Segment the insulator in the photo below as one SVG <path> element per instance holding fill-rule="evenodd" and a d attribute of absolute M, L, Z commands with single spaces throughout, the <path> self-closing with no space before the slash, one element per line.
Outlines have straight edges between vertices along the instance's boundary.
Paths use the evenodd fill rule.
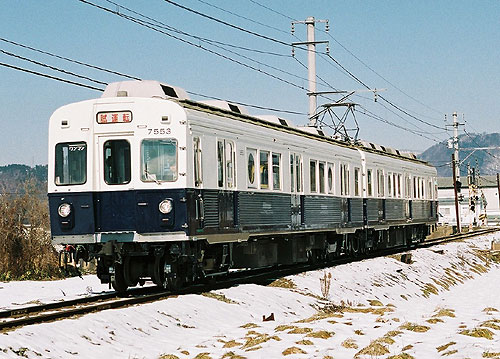
<path fill-rule="evenodd" d="M 326 48 L 326 54 L 329 55 L 330 53 L 329 45 L 327 43 Z"/>
<path fill-rule="evenodd" d="M 295 29 L 294 23 L 292 21 L 291 26 L 291 34 L 294 35 Z"/>
<path fill-rule="evenodd" d="M 295 55 L 295 48 L 296 47 L 292 46 L 292 57 L 296 56 Z"/>
<path fill-rule="evenodd" d="M 330 21 L 326 20 L 325 31 L 328 32 L 329 30 L 329 22 Z"/>

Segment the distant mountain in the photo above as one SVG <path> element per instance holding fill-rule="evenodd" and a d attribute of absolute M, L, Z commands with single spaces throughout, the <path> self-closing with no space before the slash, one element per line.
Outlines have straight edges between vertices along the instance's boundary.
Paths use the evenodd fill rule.
<path fill-rule="evenodd" d="M 461 176 L 466 175 L 467 167 L 467 163 L 474 167 L 478 167 L 480 175 L 494 175 L 500 172 L 500 148 L 484 150 L 474 150 L 474 148 L 496 147 L 500 147 L 500 133 L 494 133 L 488 134 L 485 133 L 481 134 L 459 135 L 459 158 L 461 162 Z M 431 163 L 437 168 L 438 176 L 444 177 L 448 177 L 452 176 L 452 172 L 450 163 L 453 149 L 449 149 L 446 140 L 429 148 L 418 157 Z"/>
<path fill-rule="evenodd" d="M 39 185 L 44 187 L 43 191 L 46 191 L 48 169 L 47 165 L 38 165 L 34 167 L 18 164 L 12 164 L 5 166 L 0 166 L 0 193 L 13 193 L 21 191 L 22 184 L 29 179 L 33 179 L 37 182 L 37 186 Z"/>

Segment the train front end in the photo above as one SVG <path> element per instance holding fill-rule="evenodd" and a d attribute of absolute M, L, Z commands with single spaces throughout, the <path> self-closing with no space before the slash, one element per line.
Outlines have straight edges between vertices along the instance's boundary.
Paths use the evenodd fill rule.
<path fill-rule="evenodd" d="M 103 283 L 111 283 L 116 290 L 122 291 L 148 278 L 160 285 L 166 286 L 175 281 L 175 265 L 182 265 L 178 260 L 188 238 L 187 227 L 186 181 L 187 163 L 186 147 L 187 133 L 185 110 L 173 98 L 182 98 L 183 91 L 154 81 L 132 81 L 109 85 L 101 98 L 63 106 L 52 115 L 49 126 L 49 164 L 48 187 L 49 205 L 53 243 L 64 245 L 65 251 L 73 256 L 75 260 L 97 260 L 97 274 Z"/>

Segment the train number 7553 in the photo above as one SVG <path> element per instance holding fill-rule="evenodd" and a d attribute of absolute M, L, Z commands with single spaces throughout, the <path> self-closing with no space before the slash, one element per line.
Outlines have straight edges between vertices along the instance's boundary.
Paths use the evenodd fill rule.
<path fill-rule="evenodd" d="M 148 135 L 152 135 L 150 134 L 157 135 L 167 135 L 171 134 L 171 129 L 169 128 L 152 128 L 148 129 Z"/>

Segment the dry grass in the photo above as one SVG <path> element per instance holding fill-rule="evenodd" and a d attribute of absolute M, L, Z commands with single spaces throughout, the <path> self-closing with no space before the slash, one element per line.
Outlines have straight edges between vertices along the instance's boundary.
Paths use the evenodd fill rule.
<path fill-rule="evenodd" d="M 498 310 L 496 308 L 492 307 L 487 307 L 483 309 L 483 312 L 489 313 L 494 312 L 498 312 Z"/>
<path fill-rule="evenodd" d="M 440 355 L 444 356 L 447 356 L 455 354 L 459 351 L 457 350 L 452 350 L 445 352 Z"/>
<path fill-rule="evenodd" d="M 306 339 L 302 339 L 304 340 L 301 340 L 297 342 L 296 343 L 296 344 L 301 345 L 313 345 L 315 344 L 311 341 Z"/>
<path fill-rule="evenodd" d="M 354 334 L 359 335 L 364 335 L 363 331 L 361 330 L 356 330 L 355 329 Z"/>
<path fill-rule="evenodd" d="M 358 351 L 354 357 L 356 358 L 362 355 L 377 356 L 381 356 L 389 353 L 389 351 L 387 347 L 379 342 L 380 341 L 377 340 L 373 341 L 367 346 Z"/>
<path fill-rule="evenodd" d="M 402 348 L 402 352 L 403 351 L 409 350 L 413 348 L 413 345 L 409 344 L 411 345 L 406 345 L 406 346 Z"/>
<path fill-rule="evenodd" d="M 446 350 L 449 347 L 456 344 L 456 342 L 449 342 L 449 343 L 439 346 L 435 349 L 439 352 Z"/>
<path fill-rule="evenodd" d="M 292 280 L 284 278 L 279 278 L 268 285 L 268 286 L 273 287 L 278 287 L 291 289 L 295 289 L 296 287 L 295 283 Z"/>
<path fill-rule="evenodd" d="M 442 319 L 438 318 L 431 318 L 425 321 L 431 324 L 441 323 L 444 322 Z"/>
<path fill-rule="evenodd" d="M 374 299 L 372 300 L 370 300 L 368 301 L 371 306 L 383 306 L 383 303 L 381 301 Z"/>
<path fill-rule="evenodd" d="M 446 309 L 442 308 L 444 309 L 440 309 L 437 313 L 432 316 L 435 317 L 446 317 L 444 316 L 451 317 L 455 317 L 454 310 L 452 309 Z"/>
<path fill-rule="evenodd" d="M 288 332 L 288 334 L 305 334 L 310 333 L 314 330 L 311 328 L 304 328 L 298 327 L 294 329 L 293 329 Z"/>
<path fill-rule="evenodd" d="M 222 359 L 245 359 L 245 357 L 238 355 L 231 351 L 230 352 L 226 352 L 222 357 Z"/>
<path fill-rule="evenodd" d="M 191 354 L 186 350 L 181 350 L 183 351 L 179 352 L 187 356 Z"/>
<path fill-rule="evenodd" d="M 193 358 L 195 359 L 212 359 L 209 354 L 210 353 L 202 352 L 204 353 L 200 353 Z"/>
<path fill-rule="evenodd" d="M 485 358 L 491 358 L 496 359 L 500 358 L 500 352 L 491 352 L 487 351 L 489 352 L 483 352 L 482 357 Z"/>
<path fill-rule="evenodd" d="M 249 329 L 251 329 L 259 327 L 257 324 L 253 323 L 246 323 L 248 324 L 241 325 L 240 328 Z"/>
<path fill-rule="evenodd" d="M 163 354 L 161 355 L 160 355 L 158 359 L 179 359 L 179 357 L 175 355 L 171 354 Z"/>
<path fill-rule="evenodd" d="M 484 338 L 489 340 L 493 340 L 494 333 L 490 330 L 485 328 L 475 328 L 471 330 L 463 330 L 459 332 L 460 334 L 469 336 L 473 337 Z"/>
<path fill-rule="evenodd" d="M 323 330 L 319 331 L 313 332 L 307 334 L 306 337 L 318 338 L 323 339 L 327 339 L 334 335 L 334 332 L 327 331 Z"/>
<path fill-rule="evenodd" d="M 358 345 L 356 343 L 352 338 L 347 338 L 349 339 L 344 340 L 341 344 L 344 348 L 353 349 L 358 349 Z"/>
<path fill-rule="evenodd" d="M 38 279 L 60 278 L 62 275 L 59 269 L 58 256 L 52 245 L 49 230 L 49 222 L 48 207 L 45 193 L 40 190 L 41 185 L 29 179 L 22 187 L 18 189 L 19 195 L 0 195 L 0 281 Z"/>
<path fill-rule="evenodd" d="M 297 347 L 292 347 L 285 349 L 282 353 L 284 356 L 294 354 L 308 354 L 305 351 Z"/>
<path fill-rule="evenodd" d="M 407 322 L 400 326 L 400 329 L 402 329 L 410 331 L 424 333 L 422 332 L 427 332 L 430 328 L 430 327 Z"/>
<path fill-rule="evenodd" d="M 297 326 L 291 325 L 280 325 L 275 328 L 275 331 L 282 331 L 298 328 Z"/>
<path fill-rule="evenodd" d="M 416 359 L 413 356 L 407 353 L 402 353 L 400 354 L 388 357 L 387 359 Z"/>
<path fill-rule="evenodd" d="M 281 339 L 277 336 L 271 336 L 267 334 L 262 334 L 254 332 L 251 332 L 247 333 L 247 340 L 245 344 L 240 348 L 242 349 L 246 349 L 258 346 L 258 345 L 266 342 L 270 340 L 281 341 Z"/>
<path fill-rule="evenodd" d="M 229 340 L 231 341 L 223 342 L 225 343 L 223 347 L 224 348 L 228 348 L 239 347 L 244 344 L 238 342 L 234 340 Z"/>
<path fill-rule="evenodd" d="M 480 327 L 487 327 L 496 330 L 500 330 L 500 324 L 499 326 L 500 320 L 498 319 L 493 319 L 484 322 L 480 324 Z"/>
<path fill-rule="evenodd" d="M 431 283 L 425 283 L 424 287 L 421 289 L 422 293 L 422 294 L 425 298 L 429 298 L 431 294 L 435 294 L 436 295 L 438 294 L 438 290 L 436 286 Z"/>
<path fill-rule="evenodd" d="M 215 299 L 226 303 L 233 304 L 237 304 L 239 303 L 228 298 L 224 295 L 213 292 L 206 292 L 201 294 L 206 297 Z"/>

